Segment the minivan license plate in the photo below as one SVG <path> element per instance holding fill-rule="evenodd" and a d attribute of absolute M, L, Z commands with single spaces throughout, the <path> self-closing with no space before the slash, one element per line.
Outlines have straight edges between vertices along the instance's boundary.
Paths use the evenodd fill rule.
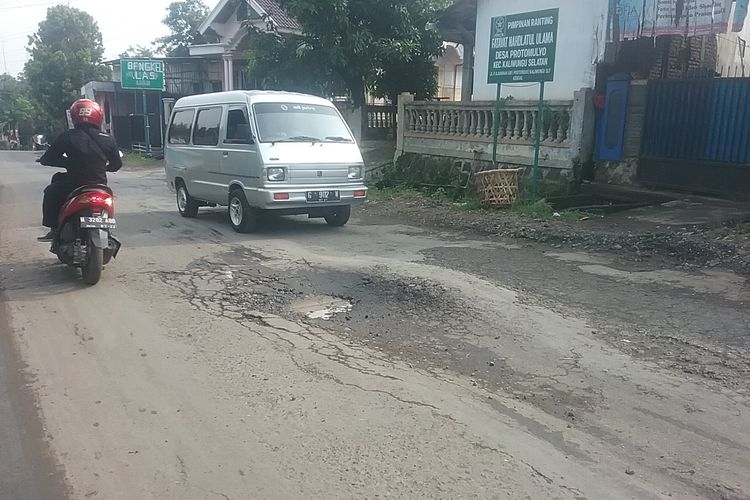
<path fill-rule="evenodd" d="M 340 191 L 308 191 L 306 194 L 306 198 L 307 202 L 323 202 L 340 201 Z"/>

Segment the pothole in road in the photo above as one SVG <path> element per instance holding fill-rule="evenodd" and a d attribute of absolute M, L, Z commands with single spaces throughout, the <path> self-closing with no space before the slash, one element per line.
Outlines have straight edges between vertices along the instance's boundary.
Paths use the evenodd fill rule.
<path fill-rule="evenodd" d="M 450 289 L 435 281 L 412 276 L 395 275 L 377 267 L 358 271 L 344 271 L 292 265 L 282 270 L 278 265 L 269 266 L 259 259 L 242 256 L 239 265 L 236 252 L 219 261 L 198 260 L 182 272 L 160 273 L 163 283 L 179 288 L 193 306 L 214 315 L 241 321 L 257 321 L 267 326 L 265 315 L 273 315 L 342 335 L 429 371 L 450 371 L 470 377 L 473 383 L 494 390 L 500 389 L 526 395 L 545 411 L 558 415 L 564 408 L 585 408 L 597 396 L 588 392 L 575 397 L 560 392 L 554 387 L 539 387 L 539 379 L 530 380 L 525 373 L 516 372 L 508 363 L 502 344 L 515 338 L 519 325 L 489 323 L 473 306 Z"/>
<path fill-rule="evenodd" d="M 312 296 L 293 303 L 290 307 L 292 311 L 303 315 L 309 319 L 330 320 L 337 314 L 346 313 L 350 312 L 354 306 L 351 302 L 341 298 L 330 296 Z"/>

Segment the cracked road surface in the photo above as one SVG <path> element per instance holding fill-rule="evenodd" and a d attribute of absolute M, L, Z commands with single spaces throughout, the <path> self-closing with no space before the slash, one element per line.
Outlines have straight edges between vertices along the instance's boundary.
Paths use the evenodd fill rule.
<path fill-rule="evenodd" d="M 0 154 L 0 283 L 4 312 L 0 317 L 0 375 L 0 395 L 17 393 L 0 404 L 0 498 L 152 499 L 343 498 L 558 498 L 562 499 L 677 498 L 750 499 L 749 337 L 748 282 L 727 272 L 690 273 L 622 262 L 615 258 L 467 234 L 435 233 L 397 220 L 358 216 L 343 230 L 302 218 L 271 219 L 258 235 L 233 234 L 221 210 L 208 210 L 194 221 L 178 217 L 159 170 L 140 169 L 113 174 L 123 251 L 96 287 L 87 288 L 37 242 L 40 192 L 53 171 L 36 166 L 32 153 Z"/>

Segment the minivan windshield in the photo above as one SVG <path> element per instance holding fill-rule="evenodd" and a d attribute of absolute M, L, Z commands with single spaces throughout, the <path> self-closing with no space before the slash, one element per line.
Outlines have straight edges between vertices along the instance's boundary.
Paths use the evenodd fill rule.
<path fill-rule="evenodd" d="M 258 103 L 253 106 L 257 124 L 259 141 L 264 143 L 287 142 L 342 142 L 349 143 L 353 142 L 350 132 L 334 107 L 297 103 Z"/>

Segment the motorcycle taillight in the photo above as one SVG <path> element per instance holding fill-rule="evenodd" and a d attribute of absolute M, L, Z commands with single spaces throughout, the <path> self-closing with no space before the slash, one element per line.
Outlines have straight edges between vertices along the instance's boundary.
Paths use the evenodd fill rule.
<path fill-rule="evenodd" d="M 86 204 L 111 206 L 113 203 L 112 197 L 106 194 L 98 193 L 90 193 L 80 199 L 81 202 Z"/>

